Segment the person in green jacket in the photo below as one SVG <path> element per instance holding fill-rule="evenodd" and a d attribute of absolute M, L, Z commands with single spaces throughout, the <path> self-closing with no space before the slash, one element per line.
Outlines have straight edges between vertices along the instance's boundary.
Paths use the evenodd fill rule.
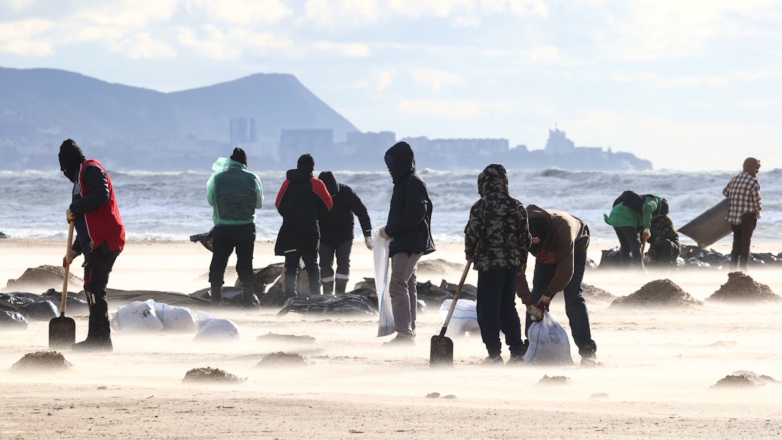
<path fill-rule="evenodd" d="M 630 264 L 639 268 L 643 268 L 643 256 L 641 250 L 641 240 L 646 241 L 652 235 L 650 230 L 653 216 L 668 214 L 668 202 L 663 198 L 652 195 L 639 195 L 631 191 L 626 191 L 615 200 L 611 214 L 604 217 L 606 223 L 614 227 L 620 243 L 620 258 L 623 265 Z M 642 231 L 640 241 L 638 231 Z"/>
<path fill-rule="evenodd" d="M 213 166 L 214 173 L 207 183 L 207 200 L 213 208 L 213 255 L 210 267 L 209 278 L 212 302 L 216 305 L 221 302 L 225 270 L 230 256 L 235 250 L 237 257 L 236 270 L 243 287 L 244 306 L 251 307 L 257 305 L 258 301 L 253 292 L 254 283 L 252 262 L 254 250 L 255 234 L 255 210 L 262 207 L 264 199 L 261 182 L 257 175 L 247 170 L 247 155 L 241 148 L 235 148 L 230 159 L 219 158 Z"/>

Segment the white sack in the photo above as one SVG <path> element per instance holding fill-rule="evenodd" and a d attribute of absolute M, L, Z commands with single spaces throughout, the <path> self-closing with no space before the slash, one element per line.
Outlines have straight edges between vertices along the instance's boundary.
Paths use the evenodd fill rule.
<path fill-rule="evenodd" d="M 449 324 L 446 334 L 447 337 L 462 336 L 467 332 L 471 333 L 480 331 L 480 329 L 477 318 L 476 301 L 471 300 L 459 299 Z M 453 299 L 447 299 L 442 304 L 439 310 L 439 314 L 443 323 L 444 323 L 452 303 Z"/>
<path fill-rule="evenodd" d="M 568 335 L 558 322 L 551 316 L 549 312 L 544 311 L 543 319 L 539 322 L 533 322 L 529 329 L 529 346 L 523 361 L 528 363 L 545 364 L 572 364 Z"/>
<path fill-rule="evenodd" d="M 390 267 L 389 252 L 389 241 L 381 237 L 377 229 L 373 234 L 373 249 L 374 263 L 375 283 L 378 299 L 379 324 L 378 325 L 378 337 L 386 336 L 395 333 L 395 328 L 390 294 L 388 290 L 389 272 Z"/>
<path fill-rule="evenodd" d="M 156 316 L 162 323 L 166 331 L 183 332 L 192 332 L 196 331 L 196 321 L 190 309 L 185 307 L 170 306 L 164 303 L 158 303 L 151 299 L 145 301 L 154 307 Z"/>
<path fill-rule="evenodd" d="M 194 341 L 232 340 L 238 340 L 240 337 L 239 329 L 234 322 L 229 319 L 216 319 L 211 319 L 201 326 L 198 332 L 194 338 Z"/>
<path fill-rule="evenodd" d="M 135 302 L 119 308 L 115 317 L 117 330 L 121 332 L 132 332 L 159 331 L 163 329 L 163 325 L 156 315 L 154 307 L 150 304 L 146 302 L 135 301 Z"/>

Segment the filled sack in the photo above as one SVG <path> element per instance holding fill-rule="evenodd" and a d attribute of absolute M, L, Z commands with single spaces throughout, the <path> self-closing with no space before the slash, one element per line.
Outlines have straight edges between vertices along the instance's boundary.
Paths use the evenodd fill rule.
<path fill-rule="evenodd" d="M 459 299 L 457 303 L 450 321 L 446 334 L 447 337 L 462 336 L 467 332 L 472 333 L 479 332 L 480 328 L 478 323 L 477 316 L 476 301 L 471 300 Z M 442 304 L 439 310 L 439 314 L 444 323 L 453 301 L 452 299 L 447 299 Z"/>
<path fill-rule="evenodd" d="M 573 363 L 570 351 L 570 347 L 567 333 L 548 311 L 544 311 L 543 319 L 539 322 L 533 322 L 528 331 L 529 345 L 528 349 L 524 357 L 524 361 L 528 363 L 541 364 L 571 364 Z"/>
<path fill-rule="evenodd" d="M 195 318 L 189 308 L 173 306 L 163 303 L 158 303 L 151 299 L 146 302 L 154 307 L 156 317 L 162 322 L 165 331 L 182 332 L 195 332 L 197 327 Z"/>
<path fill-rule="evenodd" d="M 164 329 L 163 324 L 156 315 L 154 307 L 148 302 L 135 301 L 135 302 L 119 308 L 113 320 L 117 331 L 124 332 L 138 332 L 159 331 Z"/>

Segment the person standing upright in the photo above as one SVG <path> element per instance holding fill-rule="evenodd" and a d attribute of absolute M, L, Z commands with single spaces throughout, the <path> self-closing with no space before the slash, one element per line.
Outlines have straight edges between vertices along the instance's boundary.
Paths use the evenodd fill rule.
<path fill-rule="evenodd" d="M 760 169 L 760 160 L 749 157 L 744 162 L 742 172 L 731 179 L 723 191 L 723 195 L 729 199 L 729 208 L 726 221 L 730 223 L 734 236 L 731 254 L 731 270 L 747 271 L 747 267 L 751 243 L 751 239 L 758 220 L 761 216 L 761 204 L 760 185 L 757 177 Z"/>
<path fill-rule="evenodd" d="M 435 248 L 431 232 L 431 220 L 433 209 L 426 184 L 416 170 L 414 152 L 406 142 L 398 142 L 386 152 L 384 159 L 393 180 L 393 190 L 387 224 L 379 230 L 380 237 L 391 240 L 389 250 L 392 265 L 389 289 L 392 305 L 395 328 L 397 335 L 390 343 L 414 344 L 417 300 L 416 275 L 417 264 L 422 256 L 434 252 Z"/>
<path fill-rule="evenodd" d="M 500 330 L 504 335 L 511 354 L 509 363 L 521 362 L 525 353 L 525 348 L 521 335 L 521 325 L 515 302 L 518 274 L 523 273 L 530 245 L 527 212 L 523 204 L 509 194 L 507 171 L 501 164 L 493 164 L 486 167 L 478 178 L 478 188 L 481 198 L 471 207 L 469 220 L 465 228 L 465 252 L 467 260 L 473 260 L 475 268 L 478 272 L 477 301 L 477 316 L 482 338 L 489 355 L 485 360 L 484 364 L 502 364 Z"/>
<path fill-rule="evenodd" d="M 283 218 L 283 223 L 279 231 L 274 254 L 285 257 L 285 292 L 289 295 L 298 295 L 297 282 L 300 260 L 303 260 L 308 277 L 310 295 L 320 294 L 320 277 L 317 263 L 320 235 L 319 218 L 323 211 L 332 210 L 333 201 L 324 183 L 313 176 L 315 161 L 311 155 L 305 153 L 298 160 L 296 169 L 289 170 L 286 175 L 286 179 L 279 192 L 276 201 L 277 210 Z"/>
<path fill-rule="evenodd" d="M 112 182 L 106 170 L 98 160 L 87 160 L 79 146 L 69 138 L 61 144 L 59 154 L 60 169 L 73 184 L 72 202 L 66 212 L 68 222 L 74 222 L 77 236 L 63 265 L 69 264 L 80 254 L 84 254 L 84 287 L 89 306 L 88 336 L 85 340 L 74 345 L 73 349 L 80 350 L 113 351 L 111 336 L 106 289 L 111 271 L 118 256 L 125 247 L 125 230 L 118 207 Z"/>
<path fill-rule="evenodd" d="M 372 249 L 371 233 L 372 229 L 370 218 L 366 208 L 359 197 L 351 187 L 338 181 L 331 171 L 326 171 L 319 174 L 318 178 L 324 182 L 333 201 L 333 206 L 331 210 L 324 214 L 320 220 L 321 238 L 319 251 L 321 280 L 324 294 L 328 295 L 345 293 L 347 284 L 349 279 L 350 259 L 354 235 L 354 215 L 358 217 L 367 249 Z M 335 255 L 337 262 L 336 276 L 332 266 Z"/>
<path fill-rule="evenodd" d="M 264 198 L 261 182 L 257 175 L 247 170 L 247 155 L 241 148 L 235 148 L 229 159 L 221 158 L 213 165 L 214 173 L 209 180 L 207 186 L 207 200 L 213 208 L 213 254 L 209 274 L 212 302 L 216 305 L 221 302 L 225 270 L 230 256 L 235 250 L 237 257 L 236 270 L 243 287 L 243 303 L 246 308 L 255 306 L 253 270 L 252 264 L 256 234 L 255 221 L 255 210 L 262 208 Z"/>

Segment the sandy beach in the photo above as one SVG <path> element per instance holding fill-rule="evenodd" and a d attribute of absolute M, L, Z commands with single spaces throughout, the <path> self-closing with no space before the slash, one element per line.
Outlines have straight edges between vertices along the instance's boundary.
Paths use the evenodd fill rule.
<path fill-rule="evenodd" d="M 74 367 L 67 372 L 23 374 L 9 368 L 26 353 L 47 349 L 47 322 L 32 322 L 25 332 L 4 332 L 0 350 L 0 380 L 3 397 L 0 438 L 280 438 L 605 438 L 776 438 L 782 435 L 782 383 L 724 391 L 710 388 L 721 378 L 743 369 L 782 380 L 782 353 L 779 349 L 782 303 L 738 305 L 706 304 L 678 310 L 618 310 L 605 303 L 589 302 L 593 336 L 598 345 L 599 367 L 480 367 L 486 351 L 478 335 L 455 339 L 455 369 L 431 370 L 428 365 L 429 339 L 442 325 L 435 307 L 419 317 L 415 347 L 388 348 L 376 337 L 377 319 L 276 315 L 276 311 L 211 310 L 220 317 L 229 317 L 241 328 L 240 342 L 203 345 L 192 342 L 193 334 L 113 334 L 115 352 L 108 354 L 62 352 Z M 205 287 L 211 253 L 190 242 L 130 241 L 117 263 L 108 287 L 132 290 L 156 290 L 189 293 Z M 652 279 L 669 278 L 701 302 L 728 280 L 726 270 L 643 274 L 594 270 L 586 272 L 585 282 L 621 297 L 633 293 Z M 0 280 L 18 278 L 26 268 L 61 263 L 64 242 L 8 239 L 0 241 Z M 419 281 L 458 281 L 458 266 L 464 262 L 461 243 L 438 243 L 438 251 L 429 257 L 456 263 L 445 273 L 420 273 Z M 181 382 L 188 369 L 208 366 L 225 370 L 247 380 L 233 385 L 194 385 Z M 256 366 L 267 353 L 300 353 L 308 364 L 296 367 L 267 368 Z M 351 284 L 373 274 L 371 254 L 357 242 L 354 248 Z M 782 293 L 782 278 L 778 269 L 756 269 L 750 275 Z M 314 345 L 256 340 L 267 333 L 314 336 Z M 257 242 L 254 268 L 283 260 L 274 256 L 272 243 Z M 537 385 L 543 376 L 568 376 L 570 384 L 559 386 Z M 563 304 L 555 301 L 551 312 L 569 332 Z M 780 251 L 782 244 L 769 243 L 752 247 L 755 252 Z M 86 317 L 76 317 L 78 341 L 86 335 Z M 601 248 L 612 247 L 611 243 L 591 246 L 589 256 L 598 261 Z M 110 313 L 122 305 L 109 299 Z M 426 398 L 432 392 L 453 398 Z M 580 359 L 570 340 L 574 361 Z M 467 282 L 476 284 L 474 271 Z M 715 248 L 725 253 L 726 244 Z"/>

